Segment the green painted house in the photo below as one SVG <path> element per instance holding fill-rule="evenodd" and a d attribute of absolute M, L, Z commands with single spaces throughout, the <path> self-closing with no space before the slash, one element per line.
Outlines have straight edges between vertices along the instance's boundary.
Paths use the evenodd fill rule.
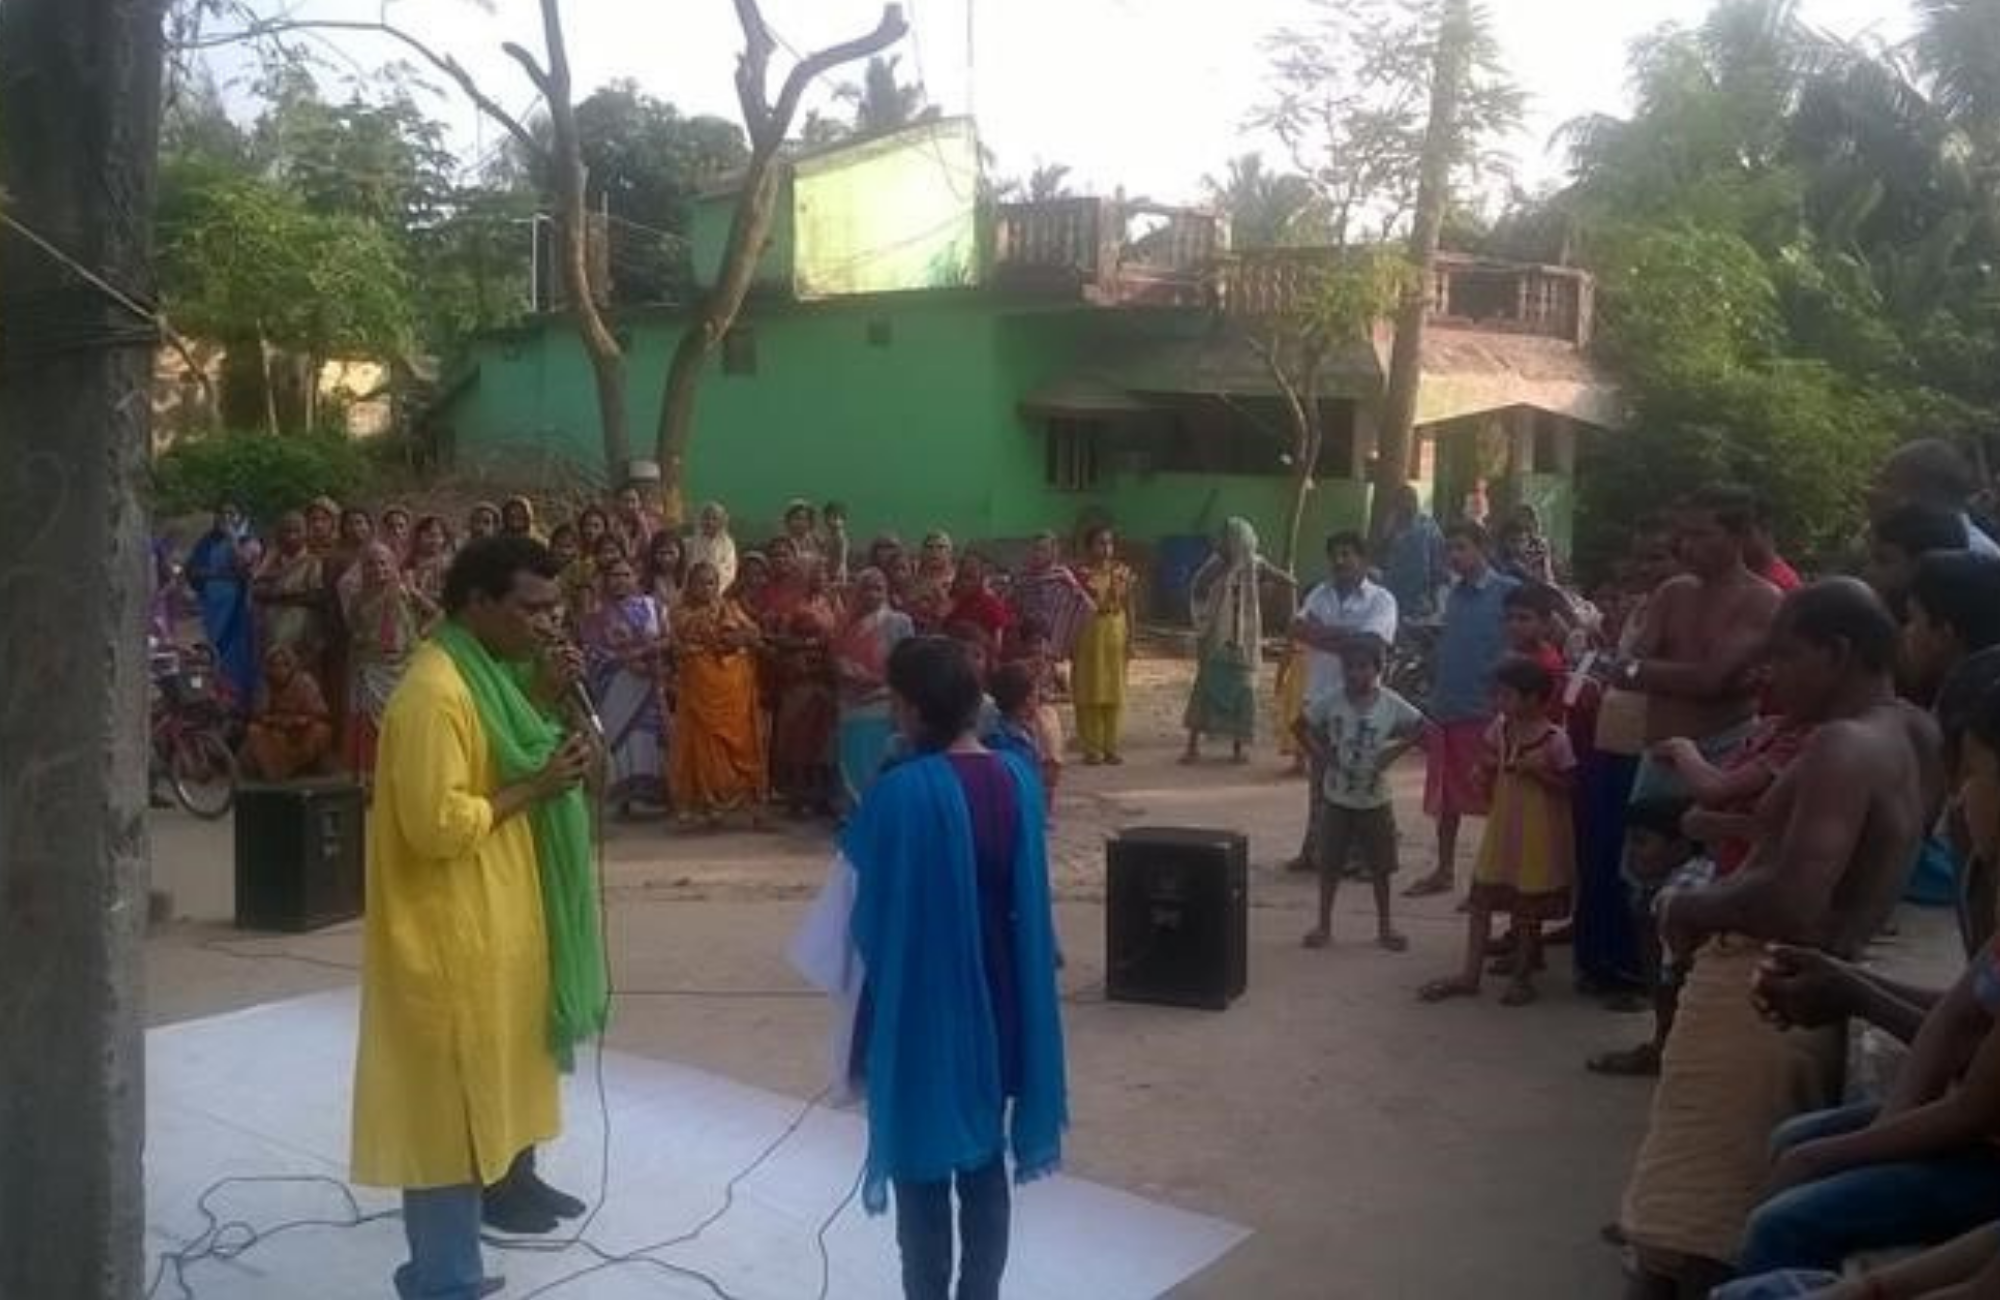
<path fill-rule="evenodd" d="M 963 538 L 1003 540 L 1104 518 L 1138 543 L 1212 531 L 1230 514 L 1248 515 L 1268 538 L 1281 534 L 1291 499 L 1290 437 L 1275 385 L 1241 325 L 1248 305 L 1282 294 L 1307 251 L 1228 255 L 1223 223 L 1206 213 L 1089 197 L 1020 204 L 982 203 L 976 138 L 967 119 L 944 120 L 798 159 L 750 301 L 703 382 L 690 464 L 690 499 L 723 499 L 753 537 L 793 496 L 846 502 L 857 537 L 942 527 Z M 1559 539 L 1566 535 L 1577 438 L 1616 422 L 1616 395 L 1586 359 L 1592 284 L 1576 270 L 1447 259 L 1440 269 L 1425 366 L 1415 478 L 1451 503 L 1485 477 L 1496 500 L 1534 499 Z M 447 455 L 465 466 L 522 453 L 600 468 L 591 373 L 568 321 L 552 314 L 480 339 L 432 422 Z M 1387 331 L 1334 366 L 1323 408 L 1328 431 L 1305 535 L 1361 523 L 1387 353 Z M 634 430 L 650 430 L 683 312 L 667 306 L 623 313 Z M 730 212 L 727 193 L 701 203 L 692 234 L 697 275 L 714 270 Z"/>

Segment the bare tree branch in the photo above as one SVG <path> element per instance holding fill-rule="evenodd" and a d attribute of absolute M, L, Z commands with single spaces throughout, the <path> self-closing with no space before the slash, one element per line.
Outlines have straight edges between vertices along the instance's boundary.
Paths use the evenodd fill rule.
<path fill-rule="evenodd" d="M 175 46 L 172 52 L 185 53 L 265 40 L 278 40 L 291 33 L 342 32 L 379 35 L 400 43 L 451 80 L 479 110 L 506 130 L 531 156 L 546 165 L 549 153 L 520 120 L 480 89 L 479 84 L 456 57 L 437 50 L 408 31 L 386 21 L 281 18 L 253 24 L 234 31 L 194 37 Z M 534 77 L 538 69 L 524 51 L 515 56 Z"/>
<path fill-rule="evenodd" d="M 735 81 L 739 102 L 744 115 L 746 130 L 755 146 L 767 133 L 772 111 L 766 93 L 769 60 L 775 49 L 775 40 L 756 0 L 735 0 L 735 8 L 745 39 L 745 48 L 738 61 Z"/>
<path fill-rule="evenodd" d="M 843 63 L 866 58 L 900 39 L 908 31 L 901 4 L 887 4 L 874 31 L 809 54 L 790 70 L 774 105 L 765 98 L 768 72 L 775 41 L 757 0 L 734 0 L 746 44 L 737 64 L 736 85 L 753 151 L 741 181 L 729 232 L 715 278 L 677 344 L 668 372 L 657 433 L 656 456 L 662 472 L 663 504 L 670 519 L 678 521 L 684 512 L 686 452 L 692 437 L 695 398 L 705 361 L 735 323 L 769 238 L 785 168 L 780 150 L 804 94 L 814 80 Z"/>
<path fill-rule="evenodd" d="M 901 4 L 890 4 L 885 7 L 877 27 L 871 33 L 814 52 L 795 65 L 787 76 L 771 114 L 773 119 L 788 129 L 804 94 L 814 80 L 834 68 L 848 62 L 861 60 L 886 48 L 901 38 L 908 30 Z M 746 4 L 755 10 L 754 0 L 738 0 L 739 11 Z"/>

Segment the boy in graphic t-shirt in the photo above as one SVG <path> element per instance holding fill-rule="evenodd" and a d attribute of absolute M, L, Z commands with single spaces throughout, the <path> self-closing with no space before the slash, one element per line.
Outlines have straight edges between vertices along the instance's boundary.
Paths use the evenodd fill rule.
<path fill-rule="evenodd" d="M 1386 772 L 1419 739 L 1424 723 L 1419 710 L 1379 682 L 1387 646 L 1377 637 L 1363 634 L 1344 641 L 1339 648 L 1343 688 L 1309 701 L 1294 727 L 1295 735 L 1326 773 L 1314 813 L 1321 819 L 1321 833 L 1316 838 L 1320 887 L 1318 926 L 1303 939 L 1306 948 L 1325 948 L 1331 941 L 1331 917 L 1342 870 L 1348 861 L 1350 845 L 1359 845 L 1363 866 L 1372 883 L 1377 909 L 1379 946 L 1394 953 L 1407 950 L 1407 941 L 1394 927 L 1390 910 L 1390 881 L 1398 869 L 1397 830 Z"/>

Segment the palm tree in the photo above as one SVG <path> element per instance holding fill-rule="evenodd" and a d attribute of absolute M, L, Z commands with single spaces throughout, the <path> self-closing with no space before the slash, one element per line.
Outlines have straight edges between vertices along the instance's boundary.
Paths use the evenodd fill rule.
<path fill-rule="evenodd" d="M 1229 219 L 1232 243 L 1239 248 L 1269 247 L 1311 242 L 1314 236 L 1323 233 L 1324 223 L 1318 218 L 1319 201 L 1310 181 L 1301 175 L 1269 171 L 1261 154 L 1251 152 L 1229 159 L 1225 178 L 1205 177 L 1204 185 L 1211 203 Z"/>
<path fill-rule="evenodd" d="M 1031 202 L 1042 202 L 1069 197 L 1071 191 L 1066 180 L 1072 169 L 1067 165 L 1059 163 L 1038 163 L 1030 173 L 1024 187 L 1027 200 Z"/>
<path fill-rule="evenodd" d="M 1931 82 L 1934 101 L 1946 115 L 1966 130 L 1991 137 L 2000 133 L 2000 6 L 1989 0 L 1916 0 L 1920 26 L 1913 42 L 1914 55 Z"/>
<path fill-rule="evenodd" d="M 936 116 L 938 110 L 928 105 L 926 91 L 920 82 L 902 83 L 897 74 L 899 56 L 875 56 L 868 61 L 861 84 L 847 83 L 836 90 L 835 98 L 854 106 L 853 131 L 864 136 L 887 132 Z"/>

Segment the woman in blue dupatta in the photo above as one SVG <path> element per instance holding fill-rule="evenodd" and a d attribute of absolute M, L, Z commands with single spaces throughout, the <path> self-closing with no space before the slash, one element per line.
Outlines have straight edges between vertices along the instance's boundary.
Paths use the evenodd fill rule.
<path fill-rule="evenodd" d="M 257 666 L 249 592 L 250 579 L 259 556 L 240 508 L 226 501 L 215 512 L 212 528 L 190 549 L 185 568 L 188 583 L 197 595 L 205 635 L 214 651 L 218 667 L 233 696 L 247 708 L 256 688 Z"/>
<path fill-rule="evenodd" d="M 872 1215 L 884 1211 L 893 1185 L 905 1300 L 950 1300 L 954 1267 L 953 1191 L 959 1201 L 957 1300 L 998 1300 L 1011 1224 L 1008 1155 L 1022 1184 L 1056 1171 L 1067 1120 L 1065 1071 L 1040 783 L 1029 765 L 981 746 L 974 731 L 983 693 L 962 644 L 927 636 L 902 642 L 888 658 L 892 712 L 917 755 L 886 771 L 868 790 L 842 838 L 843 854 L 855 870 L 851 935 L 865 972 L 849 1069 L 866 1094 L 869 1134 L 862 1203 Z"/>

